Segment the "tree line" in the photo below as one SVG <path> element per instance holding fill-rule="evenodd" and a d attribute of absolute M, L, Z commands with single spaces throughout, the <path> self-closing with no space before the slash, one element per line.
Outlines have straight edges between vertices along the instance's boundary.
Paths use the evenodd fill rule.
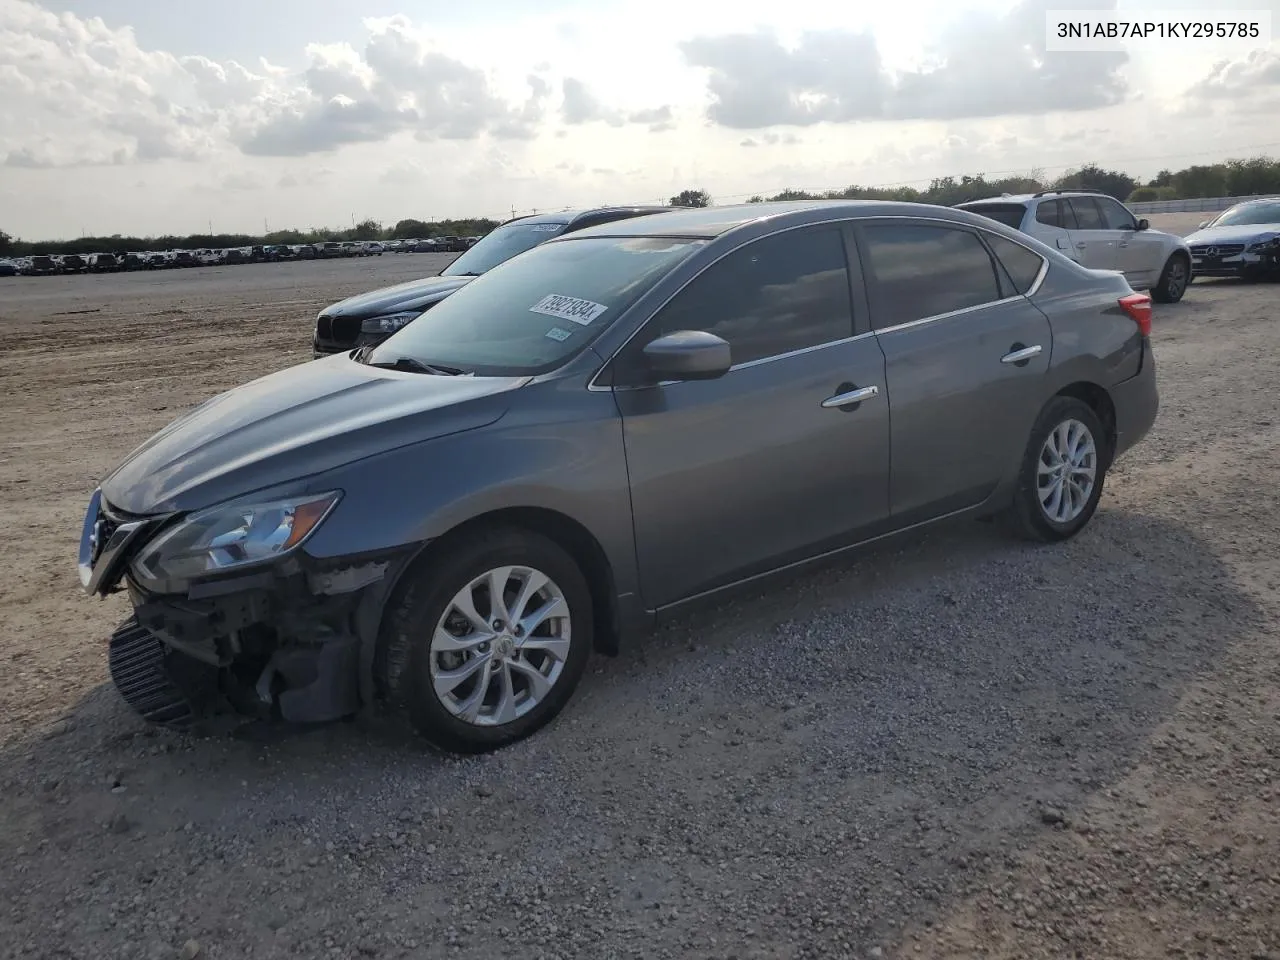
<path fill-rule="evenodd" d="M 427 222 L 414 219 L 402 219 L 389 229 L 373 219 L 362 221 L 347 229 L 313 228 L 306 230 L 286 229 L 260 234 L 201 234 L 143 237 L 116 235 L 83 237 L 72 240 L 50 241 L 22 241 L 0 230 L 0 256 L 26 256 L 42 254 L 68 254 L 119 253 L 190 249 L 220 249 L 261 245 L 297 245 L 339 241 L 361 241 L 483 235 L 498 225 L 497 221 L 487 218 L 469 218 L 457 220 L 439 220 Z"/>
<path fill-rule="evenodd" d="M 748 202 L 814 199 L 880 199 L 949 205 L 1009 193 L 1025 193 L 1056 189 L 1088 190 L 1104 193 L 1122 201 L 1135 202 L 1280 193 L 1280 160 L 1258 157 L 1162 171 L 1145 183 L 1123 171 L 1106 169 L 1091 163 L 1051 179 L 1035 169 L 1024 175 L 988 179 L 985 175 L 935 178 L 927 188 L 854 186 L 818 193 L 788 189 L 772 196 L 755 195 Z M 137 237 L 120 235 L 87 237 L 64 241 L 21 241 L 0 230 L 0 257 L 51 253 L 139 252 L 156 250 L 242 247 L 263 244 L 305 244 L 332 241 L 379 240 L 484 235 L 499 224 L 489 217 L 427 222 L 409 218 L 387 227 L 371 218 L 344 229 L 279 230 L 263 234 L 195 234 L 184 236 Z M 711 195 L 703 189 L 687 189 L 669 198 L 672 206 L 703 207 L 713 203 Z"/>
<path fill-rule="evenodd" d="M 1124 202 L 1135 202 L 1271 194 L 1280 194 L 1280 160 L 1259 157 L 1247 159 L 1233 159 L 1210 165 L 1195 165 L 1177 171 L 1163 170 L 1145 183 L 1125 172 L 1088 164 L 1051 179 L 1035 169 L 1026 174 L 989 179 L 984 175 L 936 178 L 924 189 L 911 186 L 887 187 L 866 187 L 858 185 L 818 193 L 789 189 L 770 196 L 754 195 L 747 202 L 823 199 L 874 199 L 949 205 L 1005 194 L 1032 193 L 1050 190 L 1086 190 L 1106 194 Z M 673 206 L 703 207 L 712 204 L 712 197 L 703 189 L 686 189 L 669 200 Z"/>

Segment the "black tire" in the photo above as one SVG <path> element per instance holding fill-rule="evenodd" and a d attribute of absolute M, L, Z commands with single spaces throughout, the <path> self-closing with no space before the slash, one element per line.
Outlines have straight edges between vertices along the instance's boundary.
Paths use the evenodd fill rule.
<path fill-rule="evenodd" d="M 1034 425 L 1020 466 L 1013 504 L 1009 514 L 1015 532 L 1026 538 L 1043 542 L 1056 542 L 1066 540 L 1078 534 L 1092 519 L 1102 494 L 1112 455 L 1110 440 L 1102 423 L 1089 405 L 1074 397 L 1056 396 L 1045 406 Z M 1082 511 L 1070 520 L 1059 522 L 1048 516 L 1040 501 L 1038 484 L 1041 455 L 1051 433 L 1070 419 L 1083 424 L 1092 436 L 1096 450 L 1095 465 L 1095 481 Z"/>
<path fill-rule="evenodd" d="M 390 709 L 408 720 L 416 732 L 432 745 L 446 752 L 470 754 L 489 752 L 525 738 L 553 720 L 568 702 L 581 678 L 593 645 L 593 602 L 588 584 L 576 561 L 556 543 L 536 533 L 512 528 L 495 528 L 461 535 L 455 542 L 439 550 L 399 596 L 386 618 L 376 666 L 377 677 Z M 542 701 L 511 722 L 500 725 L 481 726 L 458 718 L 446 708 L 435 692 L 431 676 L 431 637 L 455 596 L 470 581 L 501 566 L 527 566 L 544 573 L 562 590 L 571 621 L 570 646 L 557 681 Z"/>
<path fill-rule="evenodd" d="M 1151 291 L 1152 300 L 1162 303 L 1175 303 L 1181 300 L 1191 282 L 1191 265 L 1186 256 L 1179 252 L 1170 255 L 1163 268 L 1157 282 Z"/>

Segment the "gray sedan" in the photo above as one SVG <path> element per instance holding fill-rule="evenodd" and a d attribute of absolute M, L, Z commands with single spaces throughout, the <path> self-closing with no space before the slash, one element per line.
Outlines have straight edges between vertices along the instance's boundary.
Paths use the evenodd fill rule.
<path fill-rule="evenodd" d="M 1095 513 L 1110 464 L 1149 431 L 1158 409 L 1148 295 L 1133 293 L 1121 274 L 1084 268 L 1039 242 L 985 217 L 939 207 L 866 201 L 763 204 L 681 211 L 613 223 L 552 240 L 483 275 L 380 345 L 286 369 L 223 394 L 188 413 L 132 452 L 91 497 L 80 546 L 80 577 L 89 593 L 128 589 L 135 613 L 112 637 L 109 666 L 122 696 L 149 720 L 181 727 L 217 716 L 327 721 L 382 704 L 442 749 L 479 752 L 513 742 L 549 722 L 569 700 L 592 650 L 615 655 L 662 616 L 769 574 L 948 517 L 1007 517 L 1014 529 L 1044 542 L 1075 536 Z"/>

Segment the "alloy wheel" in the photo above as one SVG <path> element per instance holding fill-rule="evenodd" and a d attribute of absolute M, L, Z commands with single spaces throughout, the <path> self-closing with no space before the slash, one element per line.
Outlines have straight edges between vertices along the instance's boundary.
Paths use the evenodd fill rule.
<path fill-rule="evenodd" d="M 459 720 L 479 726 L 501 726 L 523 717 L 549 695 L 563 672 L 571 646 L 571 614 L 562 589 L 544 573 L 528 566 L 503 566 L 488 571 L 475 578 L 456 593 L 437 622 L 430 643 L 430 672 L 434 693 L 446 710 Z"/>
<path fill-rule="evenodd" d="M 1166 282 L 1166 293 L 1169 299 L 1176 301 L 1183 293 L 1187 284 L 1187 267 L 1183 260 L 1178 258 L 1171 264 L 1168 278 Z"/>
<path fill-rule="evenodd" d="M 1040 452 L 1037 474 L 1037 495 L 1042 510 L 1048 519 L 1057 524 L 1067 524 L 1079 517 L 1086 508 L 1097 480 L 1098 457 L 1096 442 L 1088 427 L 1078 420 L 1070 419 L 1062 422 L 1049 433 Z"/>

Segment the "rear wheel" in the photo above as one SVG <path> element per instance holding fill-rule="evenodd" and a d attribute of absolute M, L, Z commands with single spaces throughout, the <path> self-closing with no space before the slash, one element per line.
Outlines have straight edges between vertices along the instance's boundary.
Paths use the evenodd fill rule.
<path fill-rule="evenodd" d="M 1065 540 L 1079 533 L 1093 517 L 1102 493 L 1110 458 L 1109 443 L 1103 426 L 1090 406 L 1074 397 L 1059 396 L 1050 401 L 1041 413 L 1031 433 L 1020 470 L 1011 516 L 1018 531 L 1028 538 L 1049 542 Z"/>
<path fill-rule="evenodd" d="M 1155 301 L 1163 303 L 1174 303 L 1180 301 L 1185 293 L 1190 280 L 1190 265 L 1188 259 L 1180 253 L 1175 253 L 1169 257 L 1156 284 L 1150 293 Z"/>
<path fill-rule="evenodd" d="M 379 675 L 392 706 L 405 714 L 418 734 L 442 750 L 461 753 L 484 753 L 520 740 L 550 722 L 567 703 L 583 674 L 592 644 L 592 598 L 585 578 L 573 558 L 553 541 L 531 532 L 502 529 L 464 534 L 413 582 L 390 614 L 379 661 Z"/>

